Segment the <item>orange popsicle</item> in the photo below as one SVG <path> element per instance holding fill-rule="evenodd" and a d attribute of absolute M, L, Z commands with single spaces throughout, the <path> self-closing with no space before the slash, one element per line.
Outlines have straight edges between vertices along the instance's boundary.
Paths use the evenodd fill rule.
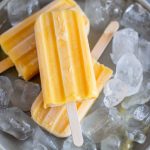
<path fill-rule="evenodd" d="M 80 12 L 69 10 L 62 10 L 60 11 L 55 11 L 44 13 L 37 19 L 35 26 L 35 36 L 37 49 L 38 59 L 41 81 L 42 89 L 44 100 L 44 104 L 45 108 L 52 106 L 66 105 L 70 124 L 71 129 L 74 143 L 77 146 L 82 146 L 83 142 L 82 132 L 78 118 L 76 105 L 75 101 L 82 101 L 88 99 L 95 98 L 98 96 L 92 63 L 88 41 L 87 35 L 85 31 L 85 26 L 83 17 Z"/>
<path fill-rule="evenodd" d="M 36 122 L 42 127 L 46 129 L 49 132 L 59 137 L 66 137 L 70 135 L 71 134 L 70 129 L 67 113 L 66 108 L 65 106 L 55 107 L 44 109 L 43 105 L 43 99 L 42 92 L 37 98 L 33 104 L 31 110 L 32 117 L 34 120 Z M 92 51 L 91 55 L 98 60 L 101 55 L 111 40 L 114 33 L 118 30 L 119 26 L 120 25 L 116 22 L 111 22 L 106 29 L 103 34 L 101 38 L 100 38 Z M 111 76 L 112 74 L 112 70 L 108 68 L 103 65 L 100 65 L 100 64 L 93 61 L 94 67 L 95 76 L 97 83 L 97 87 L 99 91 L 100 92 L 107 81 Z M 90 101 L 78 102 L 77 105 L 79 120 L 81 121 L 83 117 L 84 117 L 95 101 L 91 100 L 93 101 Z"/>
<path fill-rule="evenodd" d="M 38 56 L 40 75 L 44 101 L 44 106 L 46 107 L 55 106 L 59 106 L 67 103 L 72 102 L 80 101 L 88 99 L 95 98 L 98 96 L 92 63 L 88 41 L 86 31 L 85 33 L 83 18 L 79 12 L 68 10 L 61 11 L 55 11 L 42 14 L 38 19 L 35 26 L 35 36 Z"/>

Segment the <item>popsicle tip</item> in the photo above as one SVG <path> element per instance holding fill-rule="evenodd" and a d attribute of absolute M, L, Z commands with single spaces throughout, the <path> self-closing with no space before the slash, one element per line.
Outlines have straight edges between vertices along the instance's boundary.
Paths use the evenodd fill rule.
<path fill-rule="evenodd" d="M 117 31 L 118 30 L 120 26 L 118 21 L 114 21 L 110 22 L 110 23 L 107 28 L 106 27 L 105 33 L 112 33 L 113 31 L 113 33 Z"/>
<path fill-rule="evenodd" d="M 77 141 L 74 141 L 74 145 L 78 147 L 81 147 L 82 146 L 84 142 L 83 138 L 81 138 Z"/>

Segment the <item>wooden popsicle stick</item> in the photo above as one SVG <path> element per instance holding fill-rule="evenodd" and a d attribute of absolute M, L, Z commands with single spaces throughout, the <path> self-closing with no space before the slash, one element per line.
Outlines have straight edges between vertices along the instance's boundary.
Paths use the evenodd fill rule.
<path fill-rule="evenodd" d="M 142 5 L 144 7 L 150 12 L 150 3 L 145 0 L 134 0 L 136 1 Z"/>
<path fill-rule="evenodd" d="M 80 122 L 78 118 L 76 103 L 74 102 L 72 103 L 67 103 L 66 105 L 69 119 L 70 127 L 71 131 L 74 144 L 79 147 L 83 145 L 83 139 L 81 127 Z"/>
<path fill-rule="evenodd" d="M 7 58 L 6 58 L 1 61 L 0 62 L 0 73 L 1 73 L 14 66 L 14 64 L 8 56 Z"/>
<path fill-rule="evenodd" d="M 106 28 L 104 32 L 93 49 L 91 53 L 92 58 L 96 58 L 94 59 L 98 60 L 104 51 L 106 47 L 107 47 L 111 40 L 114 34 L 119 28 L 119 23 L 116 21 L 112 21 Z"/>

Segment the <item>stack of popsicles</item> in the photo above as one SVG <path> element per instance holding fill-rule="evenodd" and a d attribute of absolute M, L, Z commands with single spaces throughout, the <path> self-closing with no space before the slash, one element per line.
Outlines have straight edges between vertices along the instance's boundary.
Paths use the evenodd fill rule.
<path fill-rule="evenodd" d="M 25 80 L 29 80 L 40 71 L 40 75 L 42 88 L 42 91 L 35 101 L 31 110 L 32 118 L 42 127 L 51 133 L 59 137 L 66 137 L 71 134 L 70 127 L 73 135 L 74 143 L 79 146 L 81 146 L 83 142 L 79 122 L 84 117 L 95 101 L 103 87 L 112 74 L 112 70 L 96 62 L 110 41 L 113 35 L 119 27 L 118 22 L 111 22 L 98 42 L 91 53 L 90 52 L 87 36 L 89 29 L 89 23 L 88 19 L 78 5 L 72 0 L 55 0 L 44 8 L 9 30 L 0 36 L 0 43 L 3 50 L 9 57 L 0 62 L 0 73 L 15 65 L 18 72 Z"/>

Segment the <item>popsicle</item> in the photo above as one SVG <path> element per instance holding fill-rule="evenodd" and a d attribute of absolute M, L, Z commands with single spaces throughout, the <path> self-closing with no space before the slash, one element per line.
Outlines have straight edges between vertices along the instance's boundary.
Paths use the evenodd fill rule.
<path fill-rule="evenodd" d="M 51 108 L 44 109 L 43 105 L 43 101 L 42 92 L 33 104 L 31 111 L 32 117 L 37 123 L 51 133 L 59 137 L 66 137 L 70 135 L 70 131 L 69 127 L 68 118 L 66 112 L 66 108 L 63 106 L 59 107 Z M 116 22 L 111 22 L 105 30 L 103 34 L 99 40 L 98 41 L 91 53 L 92 57 L 94 57 L 97 61 L 102 54 L 104 50 L 107 46 L 111 40 L 114 33 L 116 32 L 119 27 L 118 23 Z M 106 67 L 97 63 L 93 63 L 95 64 L 94 66 L 95 76 L 97 81 L 97 88 L 99 85 L 99 93 L 103 87 L 105 82 L 109 79 L 112 73 L 112 71 Z M 80 102 L 80 107 L 78 107 L 78 111 L 79 119 L 80 120 L 85 116 L 87 112 L 91 107 L 95 101 L 96 100 L 92 101 L 85 101 L 81 103 Z M 60 122 L 62 123 L 60 127 Z M 98 83 L 98 80 L 99 81 L 101 82 Z"/>
<path fill-rule="evenodd" d="M 44 128 L 49 132 L 59 137 L 66 137 L 70 135 L 71 134 L 70 129 L 67 113 L 66 108 L 65 106 L 55 107 L 44 109 L 43 105 L 43 99 L 42 92 L 37 98 L 33 104 L 31 109 L 31 113 L 32 117 L 36 123 L 37 123 L 42 127 Z M 107 46 L 111 40 L 115 32 L 118 30 L 119 26 L 118 22 L 111 22 L 105 30 L 104 32 L 93 49 L 91 53 L 92 57 L 98 60 Z M 103 65 L 101 65 L 95 61 L 93 61 L 94 67 L 95 76 L 97 83 L 97 87 L 99 91 L 100 92 L 107 81 L 111 76 L 112 74 L 112 70 L 108 68 Z M 77 105 L 79 120 L 81 121 L 93 104 L 94 104 L 95 100 L 90 100 L 92 101 L 88 101 L 78 102 Z"/>
<path fill-rule="evenodd" d="M 37 98 L 33 104 L 31 110 L 31 114 L 34 121 L 39 125 L 50 133 L 58 137 L 62 137 L 61 138 L 70 136 L 71 133 L 67 113 L 66 107 L 64 106 L 55 107 L 44 109 L 43 105 L 43 101 L 42 92 Z M 97 86 L 100 93 L 102 89 L 107 81 L 108 81 L 112 74 L 112 70 L 108 68 L 103 65 L 101 65 L 98 63 L 94 63 L 94 70 L 97 83 Z M 79 101 L 77 104 L 77 106 L 79 121 L 81 121 L 87 113 L 88 111 L 92 106 L 96 100 L 96 99 L 94 100 L 84 101 L 80 103 Z"/>
<path fill-rule="evenodd" d="M 70 10 L 63 10 L 59 11 L 55 11 L 44 13 L 37 19 L 35 26 L 35 36 L 38 58 L 42 90 L 43 94 L 45 108 L 55 106 L 66 105 L 72 133 L 74 144 L 77 146 L 81 146 L 83 143 L 83 137 L 82 137 L 80 124 L 78 121 L 78 117 L 76 111 L 76 101 L 82 101 L 87 99 L 96 98 L 98 95 L 92 62 L 88 41 L 87 35 L 85 31 L 85 27 L 82 15 L 78 12 Z"/>
<path fill-rule="evenodd" d="M 43 93 L 44 103 L 45 108 L 54 106 L 58 106 L 63 105 L 70 102 L 74 102 L 98 97 L 97 91 L 93 68 L 92 65 L 92 61 L 89 48 L 87 36 L 85 32 L 83 20 L 82 16 L 77 12 L 69 10 L 64 10 L 62 11 L 56 11 L 45 13 L 40 16 L 36 22 L 35 27 L 35 35 L 37 50 L 39 66 L 41 82 L 42 89 Z"/>
<path fill-rule="evenodd" d="M 39 11 L 29 17 L 17 25 L 13 27 L 1 35 L 0 36 L 0 44 L 3 51 L 10 57 L 5 59 L 0 62 L 0 73 L 4 72 L 6 70 L 15 65 L 16 68 L 20 77 L 21 75 L 25 80 L 29 80 L 30 79 L 39 72 L 38 69 L 38 63 L 36 50 L 34 32 L 34 25 L 36 20 L 39 16 L 41 13 L 50 11 L 55 10 L 69 9 L 73 9 L 75 11 L 79 11 L 84 19 L 85 29 L 88 34 L 89 30 L 89 23 L 88 19 L 80 8 L 75 1 L 71 0 L 55 0 L 49 4 Z"/>

